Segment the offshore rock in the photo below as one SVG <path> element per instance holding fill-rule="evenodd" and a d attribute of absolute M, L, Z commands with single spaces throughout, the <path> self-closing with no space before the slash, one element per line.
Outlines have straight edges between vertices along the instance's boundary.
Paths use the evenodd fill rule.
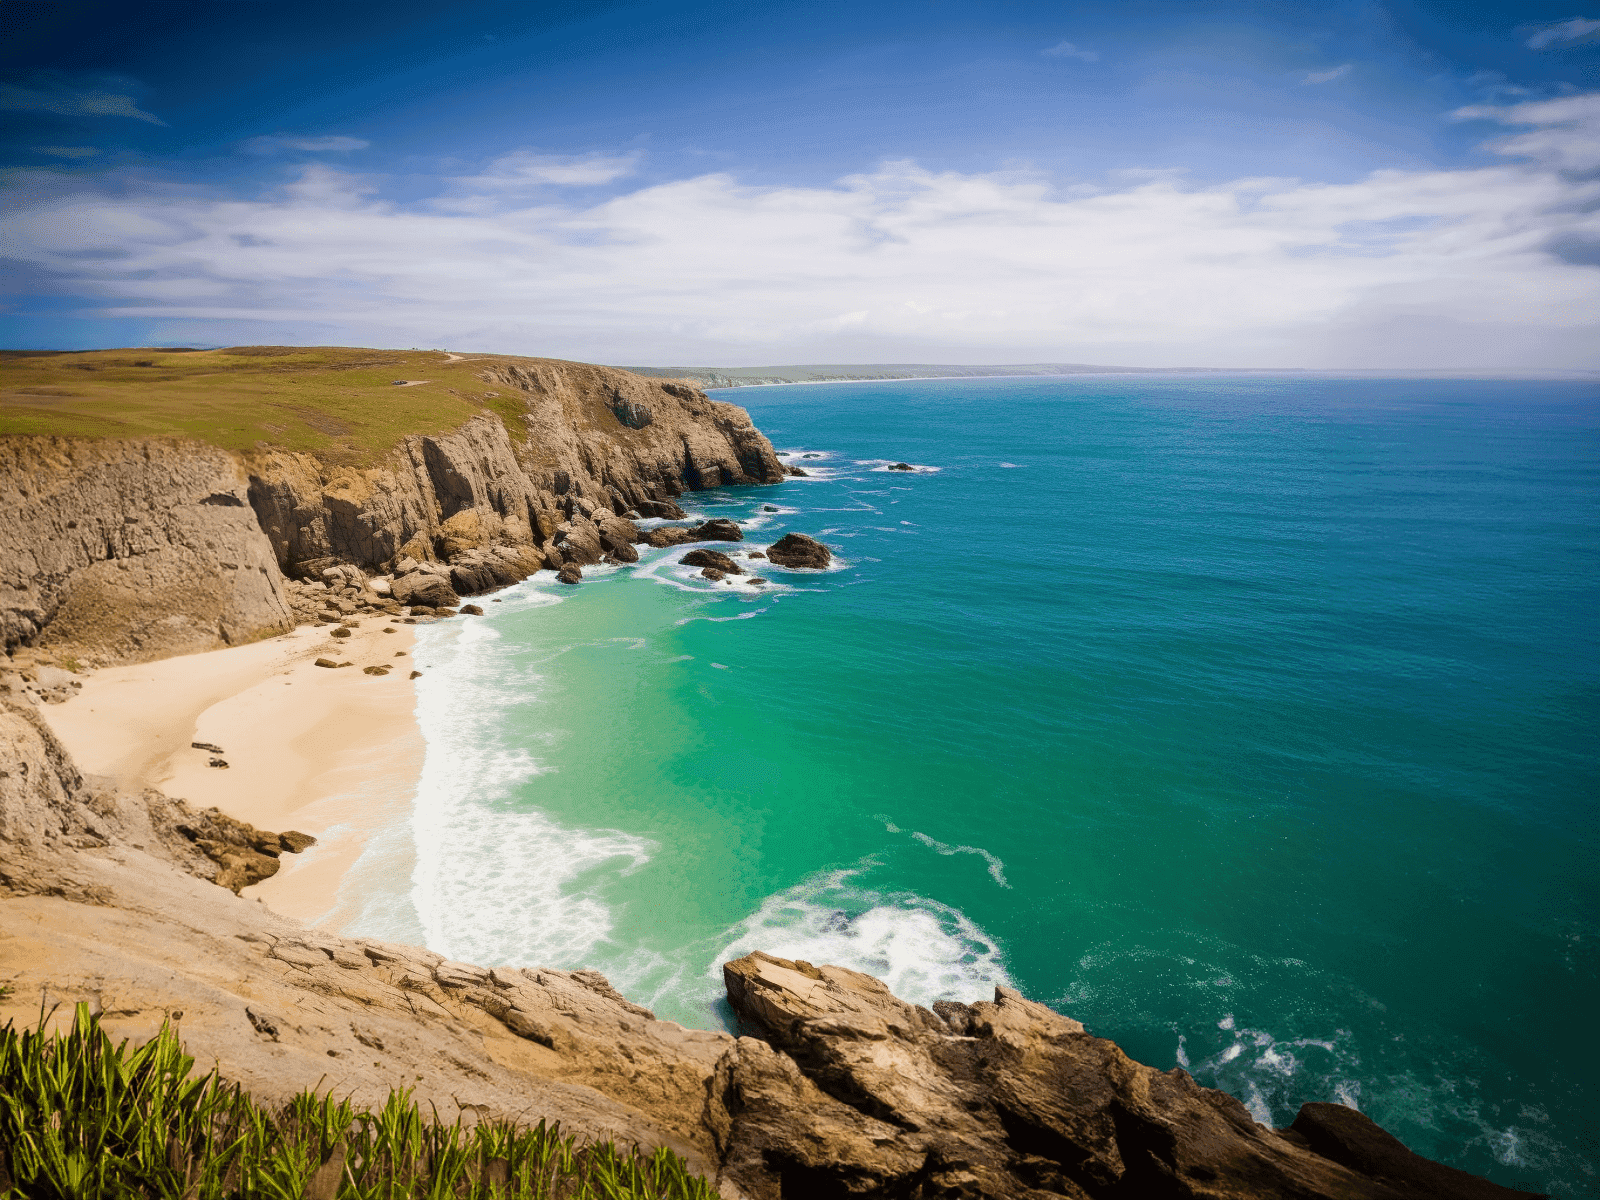
<path fill-rule="evenodd" d="M 1113 1042 L 1090 1036 L 1082 1025 L 1001 986 L 992 1002 L 939 1004 L 937 1013 L 898 1000 L 881 981 L 848 969 L 781 959 L 758 952 L 723 965 L 728 998 L 747 1028 L 769 1044 L 743 1037 L 718 1063 L 708 1116 L 724 1160 L 723 1177 L 759 1200 L 801 1195 L 1011 1198 L 1275 1200 L 1410 1200 L 1451 1195 L 1503 1200 L 1526 1195 L 1453 1171 L 1480 1191 L 1455 1190 L 1402 1157 L 1410 1153 L 1361 1114 L 1343 1109 L 1334 1134 L 1324 1122 L 1304 1137 L 1259 1126 L 1235 1097 L 1197 1085 L 1181 1068 L 1164 1073 L 1130 1060 Z"/>
<path fill-rule="evenodd" d="M 826 546 L 805 534 L 789 533 L 768 548 L 767 557 L 771 562 L 784 567 L 822 570 L 827 568 L 831 562 L 831 553 Z"/>
<path fill-rule="evenodd" d="M 726 574 L 744 574 L 743 568 L 727 555 L 717 551 L 700 548 L 687 552 L 680 561 L 684 565 L 715 569 Z"/>
<path fill-rule="evenodd" d="M 583 577 L 581 568 L 576 563 L 568 563 L 557 572 L 557 581 L 563 584 L 574 585 L 580 583 Z"/>
<path fill-rule="evenodd" d="M 701 541 L 715 540 L 720 541 L 743 541 L 743 531 L 734 521 L 726 519 L 711 519 L 697 526 L 687 527 L 659 527 L 641 536 L 642 540 L 653 547 L 660 548 Z"/>

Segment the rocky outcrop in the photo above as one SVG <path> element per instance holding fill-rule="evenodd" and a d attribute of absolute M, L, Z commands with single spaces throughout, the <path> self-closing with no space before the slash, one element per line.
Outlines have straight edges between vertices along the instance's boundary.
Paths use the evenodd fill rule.
<path fill-rule="evenodd" d="M 176 438 L 127 442 L 46 437 L 0 437 L 0 635 L 8 651 L 20 644 L 75 647 L 104 661 L 142 661 L 244 643 L 294 627 L 274 553 L 248 502 L 248 477 L 232 455 L 203 443 Z"/>
<path fill-rule="evenodd" d="M 808 535 L 797 533 L 789 533 L 767 548 L 767 556 L 770 561 L 783 567 L 823 570 L 830 565 L 832 556 L 828 548 Z"/>
<path fill-rule="evenodd" d="M 933 1011 L 898 1000 L 881 981 L 848 969 L 774 958 L 758 952 L 723 966 L 729 1001 L 755 1037 L 742 1038 L 717 1064 L 708 1111 L 726 1177 L 759 1200 L 807 1196 L 960 1196 L 972 1200 L 1052 1197 L 1243 1200 L 1249 1198 L 1408 1200 L 1445 1196 L 1528 1197 L 1417 1157 L 1359 1113 L 1330 1105 L 1307 1105 L 1291 1131 L 1275 1131 L 1256 1124 L 1240 1100 L 1198 1085 L 1180 1068 L 1164 1073 L 1130 1060 L 1114 1043 L 1089 1035 L 1080 1024 L 1001 986 L 992 1002 L 936 1004 Z"/>
<path fill-rule="evenodd" d="M 32 437 L 0 438 L 0 635 L 6 647 L 51 647 L 90 663 L 147 660 L 245 642 L 286 631 L 306 615 L 284 578 L 319 583 L 328 571 L 353 570 L 365 578 L 394 572 L 392 599 L 433 609 L 454 607 L 459 597 L 506 586 L 542 568 L 635 562 L 643 536 L 633 518 L 683 518 L 675 497 L 694 489 L 779 482 L 785 469 L 744 411 L 681 383 L 646 379 L 611 369 L 550 360 L 485 358 L 482 378 L 518 400 L 510 429 L 496 410 L 484 409 L 451 432 L 405 437 L 384 460 L 364 468 L 268 448 L 237 456 L 200 442 L 172 439 L 125 441 Z M 704 538 L 738 539 L 732 522 L 713 522 Z M 443 570 L 405 582 L 405 561 Z"/>
<path fill-rule="evenodd" d="M 493 412 L 484 412 L 450 434 L 407 437 L 386 463 L 372 468 L 332 467 L 304 454 L 264 453 L 249 457 L 250 498 L 286 574 L 312 575 L 340 561 L 384 571 L 400 556 L 455 564 L 464 553 L 488 547 L 523 547 L 551 568 L 598 563 L 608 554 L 624 562 L 641 535 L 624 513 L 681 519 L 683 512 L 673 499 L 686 491 L 722 486 L 779 482 L 785 473 L 768 441 L 755 429 L 743 409 L 716 401 L 681 383 L 648 380 L 608 368 L 538 359 L 490 359 L 482 376 L 521 398 L 521 428 L 508 429 Z"/>

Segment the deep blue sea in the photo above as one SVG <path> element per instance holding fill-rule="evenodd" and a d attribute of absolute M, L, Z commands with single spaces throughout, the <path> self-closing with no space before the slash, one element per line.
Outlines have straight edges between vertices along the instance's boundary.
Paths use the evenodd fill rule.
<path fill-rule="evenodd" d="M 416 653 L 428 763 L 413 822 L 374 849 L 364 927 L 474 961 L 596 966 L 661 1015 L 708 1027 L 725 1019 L 717 965 L 749 948 L 868 969 L 909 999 L 976 998 L 1009 981 L 1161 1069 L 1180 1064 L 1280 1126 L 1307 1100 L 1341 1100 L 1365 1110 L 1418 1151 L 1504 1182 L 1571 1196 L 1595 1194 L 1600 1159 L 1596 877 L 1600 667 L 1600 387 L 1593 383 L 1293 376 L 1096 377 L 781 386 L 728 392 L 810 478 L 686 497 L 696 514 L 741 519 L 749 551 L 797 529 L 834 547 L 826 574 L 763 569 L 770 587 L 704 582 L 667 550 L 564 589 L 544 575 L 501 594 L 486 618 L 425 628 Z"/>

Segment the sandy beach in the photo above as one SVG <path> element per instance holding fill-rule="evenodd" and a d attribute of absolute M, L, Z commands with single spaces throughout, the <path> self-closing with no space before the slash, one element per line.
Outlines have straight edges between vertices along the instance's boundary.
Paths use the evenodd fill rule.
<path fill-rule="evenodd" d="M 45 717 L 85 772 L 113 777 L 125 789 L 153 787 L 198 807 L 215 807 L 262 829 L 310 832 L 320 842 L 300 855 L 283 855 L 280 873 L 245 892 L 287 916 L 334 925 L 340 882 L 376 830 L 406 818 L 423 761 L 424 742 L 416 724 L 411 652 L 415 627 L 367 616 L 348 639 L 334 639 L 330 627 L 307 626 L 259 643 L 143 664 L 102 669 L 85 676 L 80 693 L 64 704 L 45 706 Z M 220 746 L 227 769 L 207 765 L 216 755 L 190 747 L 194 741 Z M 319 656 L 354 665 L 331 670 L 313 665 Z M 362 668 L 379 664 L 392 667 L 387 676 L 367 675 Z"/>

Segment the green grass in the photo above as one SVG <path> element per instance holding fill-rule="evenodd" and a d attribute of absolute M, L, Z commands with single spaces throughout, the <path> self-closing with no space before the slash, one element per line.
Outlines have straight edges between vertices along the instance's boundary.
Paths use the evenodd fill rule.
<path fill-rule="evenodd" d="M 0 433 L 120 438 L 170 435 L 193 437 L 235 452 L 277 448 L 314 453 L 325 461 L 359 466 L 375 461 L 407 434 L 447 433 L 486 408 L 499 414 L 515 438 L 524 436 L 521 395 L 485 382 L 478 373 L 506 356 L 476 355 L 449 362 L 443 352 L 303 347 L 238 347 L 210 351 L 126 350 L 57 353 L 0 351 Z M 428 380 L 416 386 L 394 387 L 395 379 Z"/>
<path fill-rule="evenodd" d="M 382 1109 L 364 1112 L 332 1097 L 303 1092 L 281 1108 L 260 1107 L 238 1087 L 224 1084 L 215 1073 L 193 1077 L 193 1062 L 168 1028 L 142 1046 L 114 1045 L 81 1003 L 66 1034 L 0 1029 L 0 1200 L 446 1200 L 715 1200 L 712 1188 L 665 1148 L 646 1154 L 605 1142 L 581 1143 L 542 1122 L 532 1129 L 498 1121 L 466 1127 L 423 1114 L 406 1089 L 392 1092 Z"/>

